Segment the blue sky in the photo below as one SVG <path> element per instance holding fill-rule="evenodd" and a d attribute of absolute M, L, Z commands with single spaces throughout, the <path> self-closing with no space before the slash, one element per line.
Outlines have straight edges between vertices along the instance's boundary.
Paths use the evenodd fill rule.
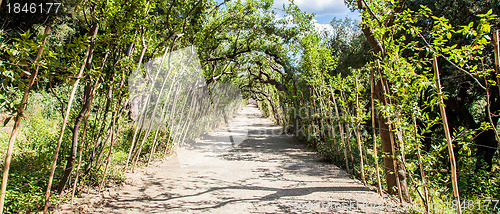
<path fill-rule="evenodd" d="M 361 17 L 357 11 L 351 12 L 344 3 L 344 0 L 294 0 L 295 4 L 302 10 L 308 13 L 314 13 L 318 24 L 329 24 L 333 17 L 336 17 L 340 19 L 347 17 L 361 21 Z M 290 0 L 274 0 L 274 8 L 278 9 L 282 9 L 284 4 L 289 4 Z M 220 3 L 225 0 L 214 0 Z"/>
<path fill-rule="evenodd" d="M 317 30 L 322 31 L 329 31 L 333 30 L 329 23 L 335 17 L 338 19 L 343 19 L 346 17 L 360 21 L 361 21 L 360 15 L 357 11 L 351 12 L 345 4 L 343 0 L 293 0 L 296 5 L 302 10 L 310 14 L 313 13 L 315 14 L 313 22 L 314 21 L 318 22 L 315 25 Z M 273 6 L 276 10 L 278 16 L 285 15 L 279 11 L 283 9 L 283 4 L 288 5 L 290 2 L 290 0 L 274 0 L 274 4 Z M 215 0 L 215 2 L 221 3 L 225 0 Z"/>
<path fill-rule="evenodd" d="M 348 17 L 354 19 L 361 20 L 358 11 L 352 12 L 348 9 L 343 0 L 294 0 L 295 4 L 302 10 L 308 13 L 315 13 L 315 18 L 319 24 L 327 24 L 335 17 L 342 19 L 344 19 L 344 17 Z M 282 8 L 282 4 L 288 4 L 290 0 L 274 0 L 274 7 L 278 8 Z"/>

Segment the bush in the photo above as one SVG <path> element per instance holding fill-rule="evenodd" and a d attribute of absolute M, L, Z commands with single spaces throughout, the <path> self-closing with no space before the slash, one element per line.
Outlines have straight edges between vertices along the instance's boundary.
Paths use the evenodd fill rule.
<path fill-rule="evenodd" d="M 59 131 L 59 120 L 49 116 L 52 112 L 57 111 L 54 105 L 55 99 L 45 92 L 33 92 L 30 96 L 25 114 L 21 124 L 20 131 L 15 144 L 14 154 L 11 163 L 5 205 L 5 212 L 25 213 L 43 208 L 43 204 L 48 177 L 50 171 L 49 167 L 51 163 Z M 6 144 L 10 136 L 11 126 L 8 126 L 3 128 L 10 133 L 2 133 L 0 141 Z M 60 167 L 56 174 L 60 174 Z"/>

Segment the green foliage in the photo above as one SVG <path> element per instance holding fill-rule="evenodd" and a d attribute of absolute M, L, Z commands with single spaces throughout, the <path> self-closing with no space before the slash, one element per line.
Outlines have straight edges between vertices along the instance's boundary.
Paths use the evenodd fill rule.
<path fill-rule="evenodd" d="M 386 118 L 393 129 L 398 150 L 397 159 L 407 158 L 405 167 L 413 199 L 420 197 L 414 189 L 422 190 L 423 181 L 419 171 L 417 148 L 422 148 L 422 162 L 433 201 L 447 201 L 451 196 L 449 158 L 438 111 L 441 98 L 445 99 L 459 167 L 460 193 L 475 200 L 498 199 L 498 174 L 475 169 L 478 151 L 477 140 L 481 133 L 496 129 L 500 104 L 492 62 L 491 31 L 499 27 L 496 7 L 488 8 L 482 3 L 477 6 L 467 4 L 463 8 L 455 3 L 448 5 L 442 0 L 409 1 L 407 7 L 398 8 L 398 1 L 366 1 L 367 10 L 362 11 L 363 22 L 333 19 L 331 25 L 336 31 L 333 35 L 316 32 L 312 21 L 313 15 L 303 12 L 293 3 L 283 9 L 285 16 L 280 17 L 272 10 L 272 0 L 257 0 L 217 2 L 208 0 L 162 1 L 136 0 L 133 5 L 124 0 L 68 3 L 63 14 L 51 17 L 48 23 L 11 16 L 7 16 L 9 29 L 0 31 L 0 109 L 9 118 L 15 115 L 29 76 L 38 64 L 40 70 L 23 119 L 10 174 L 6 205 L 7 212 L 26 212 L 41 209 L 44 190 L 61 120 L 70 92 L 78 74 L 83 68 L 83 77 L 77 91 L 57 164 L 56 181 L 62 178 L 62 169 L 72 151 L 72 135 L 79 134 L 77 145 L 83 145 L 80 185 L 98 186 L 104 176 L 109 184 L 124 181 L 123 171 L 135 129 L 127 115 L 128 75 L 148 61 L 162 54 L 164 50 L 175 50 L 192 44 L 196 46 L 207 83 L 226 82 L 237 84 L 245 97 L 257 100 L 259 108 L 288 132 L 292 132 L 333 162 L 359 177 L 364 170 L 369 184 L 376 184 L 374 162 L 383 165 L 380 140 L 376 138 L 378 154 L 374 153 L 371 133 L 379 131 L 371 129 L 371 110 Z M 84 138 L 82 129 L 72 130 L 86 102 L 85 88 L 88 84 L 94 90 Z M 387 84 L 386 101 L 375 100 L 376 109 L 371 109 L 370 71 L 375 73 L 375 82 Z M 140 166 L 149 158 L 155 132 L 150 132 L 140 153 L 134 145 L 132 156 L 137 152 Z M 434 55 L 439 58 L 444 94 L 437 94 L 432 65 Z M 164 151 L 177 145 L 170 137 L 175 136 L 174 129 L 159 133 L 162 138 L 156 151 Z M 94 23 L 100 25 L 93 49 L 92 60 L 84 61 L 90 41 L 90 30 Z M 372 56 L 369 41 L 360 29 L 372 31 L 373 40 L 378 41 L 382 51 Z M 115 112 L 119 115 L 115 136 L 116 143 L 112 149 L 108 140 L 111 121 Z M 4 119 L 6 126 L 0 134 L 2 145 L 7 143 L 11 121 Z M 26 30 L 21 33 L 9 30 L 14 20 L 19 19 Z M 36 56 L 45 35 L 48 39 L 42 56 L 35 61 Z M 111 150 L 110 174 L 104 175 L 108 154 Z M 40 35 L 48 25 L 52 27 L 52 34 Z M 358 152 L 357 129 L 362 149 Z M 347 4 L 354 8 L 357 2 L 349 0 Z M 419 121 L 417 126 L 412 125 L 414 116 Z M 152 157 L 161 157 L 164 153 L 158 152 Z M 456 17 L 449 11 L 459 11 Z M 498 163 L 498 154 L 493 160 Z M 359 164 L 364 160 L 364 169 Z M 490 115 L 485 109 L 493 110 Z M 456 112 L 462 106 L 462 112 Z"/>
<path fill-rule="evenodd" d="M 344 77 L 350 74 L 352 69 L 358 69 L 363 67 L 372 57 L 369 44 L 360 29 L 360 24 L 358 21 L 347 18 L 347 17 L 343 20 L 335 18 L 329 23 L 333 28 L 333 33 L 328 32 L 323 36 L 327 39 L 326 43 L 329 49 L 333 51 L 333 55 L 338 61 L 338 65 L 331 75 L 341 73 Z"/>
<path fill-rule="evenodd" d="M 51 112 L 53 107 L 52 104 L 55 103 L 55 98 L 43 91 L 39 93 L 33 93 L 30 95 L 28 108 L 26 110 L 22 128 L 21 126 L 22 133 L 18 138 L 18 144 L 16 144 L 15 153 L 10 166 L 9 187 L 5 204 L 7 212 L 20 212 L 25 213 L 43 208 L 44 192 L 46 186 L 48 170 L 45 166 L 50 165 L 55 144 L 59 128 L 58 124 L 59 120 L 47 116 L 46 112 Z M 2 133 L 0 141 L 4 146 L 7 142 L 9 136 Z M 6 126 L 3 130 L 10 131 Z"/>

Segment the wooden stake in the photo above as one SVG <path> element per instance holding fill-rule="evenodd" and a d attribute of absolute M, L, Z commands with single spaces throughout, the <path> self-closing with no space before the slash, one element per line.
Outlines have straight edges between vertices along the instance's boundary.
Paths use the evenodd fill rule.
<path fill-rule="evenodd" d="M 140 133 L 142 132 L 146 115 L 147 106 L 149 106 L 151 100 L 150 100 L 152 92 L 156 84 L 157 79 L 158 81 L 158 76 L 161 71 L 161 65 L 162 65 L 167 53 L 169 49 L 167 48 L 166 48 L 161 60 L 160 65 L 158 70 L 156 71 L 155 76 L 147 94 L 146 95 L 146 99 L 140 112 L 137 125 L 134 131 L 134 133 L 133 137 L 127 158 L 125 166 L 125 170 L 127 170 L 132 153 L 135 146 L 141 135 Z M 145 51 L 147 47 L 144 41 L 144 36 L 142 36 L 143 48 L 141 52 L 141 56 L 138 65 L 137 69 L 140 69 L 142 61 L 142 57 L 144 56 Z M 152 122 L 154 121 L 150 120 L 150 124 L 154 123 Z M 168 76 L 168 73 L 166 78 L 165 76 L 166 80 Z M 135 166 L 132 169 L 133 172 Z M 138 132 L 140 134 L 137 136 Z M 142 148 L 142 143 L 140 147 Z M 154 114 L 151 116 L 154 117 Z M 145 137 L 147 138 L 146 134 Z M 162 93 L 161 91 L 160 94 Z"/>
<path fill-rule="evenodd" d="M 31 75 L 27 85 L 26 86 L 23 97 L 19 106 L 9 141 L 7 150 L 4 164 L 2 181 L 1 185 L 0 204 L 0 214 L 3 213 L 4 204 L 7 184 L 9 171 L 13 150 L 15 139 L 16 139 L 22 116 L 27 102 L 30 90 L 37 76 L 39 68 L 39 64 L 36 64 L 33 72 Z M 39 48 L 35 60 L 35 63 L 42 55 L 47 37 L 47 36 L 42 40 L 42 44 Z M 46 27 L 44 34 L 47 35 L 50 31 L 50 27 Z M 1 0 L 0 1 L 1 6 Z"/>
<path fill-rule="evenodd" d="M 500 58 L 499 60 L 500 54 L 500 41 L 499 30 L 496 30 L 494 33 L 493 37 L 494 43 L 494 47 L 495 65 L 495 69 L 497 77 L 497 85 L 500 92 L 500 77 L 497 76 L 500 76 Z"/>
<path fill-rule="evenodd" d="M 105 181 L 106 176 L 110 162 L 111 162 L 112 150 L 114 145 L 116 132 L 118 130 L 114 127 L 116 127 L 116 120 L 118 111 L 115 111 L 115 112 L 112 117 L 111 132 L 111 141 L 107 157 L 107 161 L 105 167 L 103 176 L 100 183 L 99 184 L 98 188 L 98 192 L 101 192 L 102 187 Z"/>
<path fill-rule="evenodd" d="M 345 163 L 346 161 L 346 168 L 348 172 L 350 171 L 349 168 L 349 164 L 347 154 L 346 145 L 345 147 L 344 133 L 341 120 L 340 119 L 338 107 L 337 105 L 335 96 L 332 88 L 330 86 L 330 90 L 334 104 L 334 107 L 337 119 L 337 124 L 340 130 L 341 142 L 343 148 Z"/>
<path fill-rule="evenodd" d="M 91 32 L 92 32 L 91 37 L 91 42 L 88 46 L 85 54 L 85 58 L 82 63 L 80 70 L 73 85 L 73 86 L 68 102 L 60 133 L 53 159 L 47 187 L 45 197 L 44 214 L 48 212 L 49 201 L 51 188 L 57 162 L 59 152 L 63 138 L 65 129 L 68 121 L 71 108 L 76 91 L 81 78 L 83 77 L 83 73 L 85 68 L 86 62 L 91 56 L 93 49 L 96 35 L 98 31 L 98 23 L 94 23 Z"/>
<path fill-rule="evenodd" d="M 86 128 L 87 130 L 89 112 L 87 112 L 85 118 L 83 131 L 82 136 L 82 141 L 80 145 L 78 159 L 78 163 L 77 163 L 75 175 L 75 179 L 73 183 L 71 197 L 70 202 L 71 206 L 73 205 L 74 201 L 74 197 L 76 190 L 77 185 L 78 183 L 80 168 L 83 152 L 83 146 L 85 142 Z"/>
<path fill-rule="evenodd" d="M 350 142 L 351 138 L 351 131 L 349 130 L 350 128 L 351 123 L 350 122 L 346 122 L 345 125 L 346 127 L 345 132 L 346 130 L 347 139 L 346 143 L 347 145 L 348 151 L 349 149 L 350 158 L 352 166 L 352 174 L 354 174 L 355 169 L 354 164 L 354 160 L 351 146 Z M 344 110 L 344 118 L 346 118 L 346 119 L 351 116 L 350 115 L 349 108 L 346 108 L 345 112 Z M 341 90 L 340 92 L 340 96 L 341 98 L 345 98 Z M 347 100 L 346 98 L 345 100 Z"/>
<path fill-rule="evenodd" d="M 150 118 L 149 123 L 140 145 L 136 154 L 136 158 L 133 164 L 132 168 L 132 172 L 134 172 L 136 164 L 139 158 L 142 148 L 150 133 L 152 128 L 153 123 L 154 125 L 154 120 L 157 110 L 160 99 L 158 98 L 155 102 L 152 113 Z M 163 93 L 164 87 L 169 76 L 170 72 L 172 68 L 170 61 L 172 53 L 173 52 L 170 52 L 168 60 L 168 68 L 166 76 L 163 80 L 162 85 L 158 93 L 158 96 L 161 96 Z M 164 60 L 169 49 L 167 48 L 165 51 L 163 56 L 160 62 L 158 67 L 158 71 L 156 73 L 155 79 L 155 83 L 158 78 L 158 74 L 161 72 L 161 68 L 163 64 Z M 155 87 L 155 84 L 151 84 L 151 86 L 147 96 L 147 103 L 149 103 L 152 93 Z M 146 110 L 146 107 L 142 109 Z M 175 39 L 173 42 L 175 43 Z"/>
<path fill-rule="evenodd" d="M 362 182 L 366 185 L 365 175 L 364 171 L 363 154 L 361 139 L 360 125 L 359 118 L 360 118 L 359 113 L 359 106 L 358 87 L 358 80 L 356 74 L 355 77 L 355 90 L 356 110 L 356 124 L 355 122 L 356 128 L 356 137 L 358 145 L 359 154 L 360 158 L 360 167 Z"/>
<path fill-rule="evenodd" d="M 80 145 L 78 158 L 78 162 L 76 168 L 75 176 L 75 180 L 72 189 L 71 200 L 70 204 L 73 205 L 74 200 L 74 196 L 78 182 L 79 176 L 79 171 L 80 169 L 83 152 L 83 146 L 85 142 L 86 132 L 88 123 L 88 119 L 90 111 L 87 111 L 85 117 L 84 126 L 82 136 L 82 141 Z M 93 98 L 95 91 L 99 84 L 100 76 L 96 79 L 96 81 L 91 93 Z M 108 56 L 108 52 L 107 51 L 101 63 L 101 67 L 100 71 L 102 72 L 103 68 Z M 93 99 L 90 99 L 90 106 L 92 106 Z"/>
<path fill-rule="evenodd" d="M 437 90 L 440 101 L 440 108 L 441 116 L 444 128 L 446 140 L 447 142 L 451 167 L 451 175 L 453 190 L 457 206 L 457 214 L 461 214 L 461 210 L 459 193 L 458 188 L 457 178 L 456 163 L 453 148 L 451 136 L 449 129 L 444 103 L 442 96 L 441 86 L 437 61 L 437 59 L 434 55 L 433 63 L 435 78 Z"/>
<path fill-rule="evenodd" d="M 329 114 L 324 116 L 328 118 L 329 118 L 329 129 L 330 137 L 334 138 L 333 139 L 334 155 L 335 161 L 339 155 L 340 157 L 338 145 L 336 138 L 336 135 L 334 127 L 334 123 L 333 119 L 329 113 L 333 111 L 332 104 L 332 102 L 328 101 L 328 111 L 324 114 Z M 328 93 L 326 90 L 324 91 L 327 93 Z M 327 99 L 329 99 L 328 97 Z M 326 98 L 326 95 L 325 96 Z"/>
<path fill-rule="evenodd" d="M 413 117 L 414 135 L 415 141 L 417 145 L 417 154 L 421 175 L 424 191 L 424 195 L 425 199 L 424 203 L 426 207 L 426 213 L 430 213 L 429 203 L 428 192 L 425 177 L 425 173 L 423 168 L 421 152 L 417 134 L 417 129 L 416 118 L 414 115 Z"/>
<path fill-rule="evenodd" d="M 381 197 L 383 195 L 381 183 L 379 167 L 378 161 L 378 157 L 376 139 L 375 113 L 374 94 L 374 76 L 373 67 L 372 65 L 370 70 L 371 72 L 370 78 L 371 90 L 371 108 L 372 126 L 372 130 L 373 148 L 375 163 L 376 172 L 377 180 L 378 191 Z"/>

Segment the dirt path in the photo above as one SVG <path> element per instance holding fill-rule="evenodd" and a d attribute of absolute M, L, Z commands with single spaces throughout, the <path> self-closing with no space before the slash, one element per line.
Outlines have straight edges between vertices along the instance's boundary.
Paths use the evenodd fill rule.
<path fill-rule="evenodd" d="M 315 213 L 319 212 L 348 213 L 380 213 L 385 201 L 375 192 L 365 187 L 357 180 L 351 179 L 344 171 L 333 165 L 321 162 L 315 152 L 296 141 L 293 137 L 281 134 L 281 128 L 275 125 L 268 119 L 263 117 L 255 105 L 248 105 L 237 117 L 232 119 L 231 131 L 234 141 L 234 145 L 229 141 L 227 128 L 211 133 L 195 143 L 189 144 L 179 149 L 174 157 L 133 174 L 127 174 L 128 179 L 123 187 L 117 192 L 108 196 L 100 206 L 95 208 L 94 213 Z"/>

